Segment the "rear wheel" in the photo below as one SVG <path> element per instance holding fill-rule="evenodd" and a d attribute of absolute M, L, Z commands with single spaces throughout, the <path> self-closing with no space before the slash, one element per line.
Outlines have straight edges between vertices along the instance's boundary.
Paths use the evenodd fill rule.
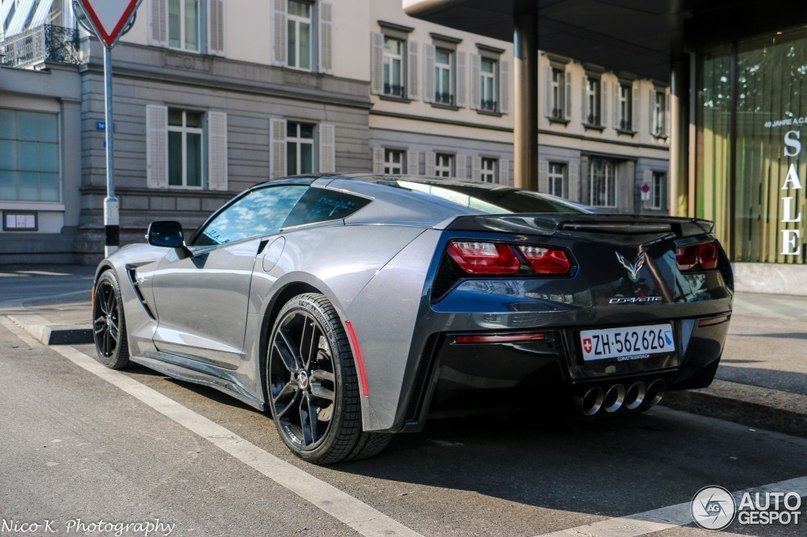
<path fill-rule="evenodd" d="M 93 330 L 94 340 L 99 359 L 104 365 L 113 369 L 122 369 L 129 365 L 129 352 L 123 308 L 119 284 L 113 272 L 109 269 L 99 276 L 95 284 L 93 306 Z"/>
<path fill-rule="evenodd" d="M 375 455 L 384 449 L 391 439 L 390 434 L 366 433 L 362 431 L 359 387 L 351 349 L 342 323 L 330 302 L 321 294 L 309 293 L 294 297 L 284 305 L 278 315 L 270 336 L 266 364 L 267 391 L 271 413 L 281 438 L 291 451 L 303 459 L 316 464 L 328 464 Z"/>

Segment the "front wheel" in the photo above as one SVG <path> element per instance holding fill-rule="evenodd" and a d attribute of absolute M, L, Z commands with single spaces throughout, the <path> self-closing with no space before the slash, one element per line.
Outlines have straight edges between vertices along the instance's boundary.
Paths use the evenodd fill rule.
<path fill-rule="evenodd" d="M 387 434 L 362 432 L 359 388 L 352 352 L 342 323 L 330 302 L 321 294 L 309 293 L 294 297 L 283 306 L 271 331 L 267 353 L 267 391 L 271 413 L 281 438 L 293 453 L 307 461 L 318 464 L 328 464 L 375 455 L 385 448 L 392 436 Z"/>
<path fill-rule="evenodd" d="M 99 359 L 104 365 L 113 369 L 122 369 L 129 365 L 129 353 L 125 321 L 119 283 L 113 272 L 109 270 L 102 273 L 95 282 L 93 305 L 93 336 Z"/>

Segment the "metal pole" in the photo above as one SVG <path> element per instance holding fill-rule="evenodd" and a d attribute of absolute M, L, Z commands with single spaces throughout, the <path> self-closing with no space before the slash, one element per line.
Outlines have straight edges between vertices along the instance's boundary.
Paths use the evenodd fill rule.
<path fill-rule="evenodd" d="M 537 103 L 538 99 L 537 62 L 537 14 L 533 12 L 518 13 L 514 14 L 514 49 L 515 57 L 514 68 L 515 95 L 514 118 L 514 186 L 537 191 L 538 176 L 538 128 Z"/>
<path fill-rule="evenodd" d="M 115 192 L 113 154 L 113 123 L 112 90 L 111 47 L 104 46 L 105 107 L 105 131 L 106 153 L 106 176 L 107 196 L 104 201 L 105 247 L 105 256 L 109 256 L 117 250 L 120 244 L 119 219 L 119 205 Z"/>

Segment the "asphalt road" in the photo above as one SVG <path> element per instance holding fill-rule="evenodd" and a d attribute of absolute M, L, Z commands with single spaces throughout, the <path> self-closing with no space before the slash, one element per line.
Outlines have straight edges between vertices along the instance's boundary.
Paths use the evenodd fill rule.
<path fill-rule="evenodd" d="M 7 266 L 0 268 L 0 308 L 25 306 L 62 301 L 82 301 L 89 300 L 95 267 L 86 266 L 48 267 L 44 269 L 31 266 Z"/>
<path fill-rule="evenodd" d="M 283 446 L 268 417 L 212 390 L 172 380 L 142 368 L 132 368 L 112 381 L 101 378 L 53 349 L 40 345 L 6 322 L 0 330 L 0 535 L 51 535 L 44 526 L 39 533 L 3 531 L 3 523 L 46 523 L 63 535 L 115 535 L 93 531 L 92 522 L 136 523 L 159 520 L 172 525 L 171 536 L 359 535 L 351 526 L 289 490 L 251 464 L 221 446 L 230 436 L 293 469 L 291 480 L 311 475 L 323 485 L 318 505 L 328 507 L 328 484 L 392 521 L 424 536 L 539 535 L 595 523 L 606 524 L 597 535 L 635 535 L 652 533 L 653 526 L 634 533 L 607 520 L 688 502 L 701 487 L 718 484 L 734 491 L 807 476 L 807 441 L 658 407 L 644 415 L 586 423 L 465 419 L 432 422 L 424 433 L 398 436 L 389 449 L 374 459 L 324 468 L 308 465 L 294 458 Z M 798 526 L 742 526 L 736 522 L 726 531 L 761 536 L 804 535 L 804 521 Z M 206 436 L 186 418 L 170 418 L 183 412 L 214 425 L 226 433 Z M 148 404 L 123 390 L 148 387 L 164 398 L 160 404 Z M 691 525 L 655 531 L 663 536 L 706 535 Z M 94 349 L 84 345 L 74 354 L 88 363 Z M 84 531 L 77 531 L 77 518 L 82 520 Z"/>

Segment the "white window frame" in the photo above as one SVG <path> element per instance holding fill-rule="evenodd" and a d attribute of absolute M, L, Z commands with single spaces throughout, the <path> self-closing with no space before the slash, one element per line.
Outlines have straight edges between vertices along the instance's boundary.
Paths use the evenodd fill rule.
<path fill-rule="evenodd" d="M 601 108 L 602 98 L 602 81 L 599 77 L 586 76 L 586 116 L 583 121 L 587 125 L 600 127 L 602 124 L 602 112 Z"/>
<path fill-rule="evenodd" d="M 482 157 L 480 161 L 480 181 L 488 183 L 499 183 L 499 175 L 498 171 L 499 165 L 499 159 L 488 157 Z"/>
<path fill-rule="evenodd" d="M 298 121 L 287 121 L 287 130 L 290 125 L 296 125 L 296 135 L 292 136 L 288 135 L 288 129 L 286 137 L 286 156 L 288 153 L 288 144 L 297 144 L 295 171 L 291 172 L 289 166 L 288 156 L 286 158 L 286 175 L 297 175 L 311 173 L 315 173 L 317 166 L 316 142 L 317 126 L 314 124 Z M 312 169 L 309 171 L 301 171 L 301 159 L 302 153 L 301 149 L 303 145 L 311 145 Z M 311 138 L 301 137 L 301 129 L 303 125 L 313 125 L 313 133 Z"/>
<path fill-rule="evenodd" d="M 383 50 L 382 54 L 383 60 L 383 95 L 399 98 L 405 98 L 406 94 L 406 89 L 405 78 L 407 74 L 406 66 L 407 48 L 407 41 L 391 35 L 383 34 Z M 393 75 L 392 77 L 393 67 L 397 61 L 398 67 L 400 84 L 398 93 L 395 93 L 392 83 Z M 388 51 L 386 46 L 387 40 L 398 42 L 400 45 L 400 53 L 398 54 Z M 389 80 L 386 78 L 389 72 Z"/>
<path fill-rule="evenodd" d="M 406 155 L 406 151 L 400 149 L 390 148 L 385 148 L 384 152 L 383 173 L 391 175 L 402 175 L 406 172 L 404 170 Z M 398 155 L 398 161 L 396 162 L 394 157 Z"/>
<path fill-rule="evenodd" d="M 667 177 L 667 173 L 660 171 L 652 171 L 651 188 L 651 199 L 650 208 L 660 210 L 666 209 L 665 205 Z"/>
<path fill-rule="evenodd" d="M 499 111 L 498 92 L 499 64 L 498 60 L 488 57 L 482 56 L 480 60 L 480 101 L 479 105 L 481 110 L 495 113 Z M 492 63 L 492 72 L 485 72 L 482 68 L 486 61 Z M 487 95 L 487 89 L 489 86 L 491 95 Z"/>
<path fill-rule="evenodd" d="M 666 104 L 666 93 L 662 90 L 654 90 L 653 95 L 653 116 L 651 119 L 653 123 L 652 134 L 657 137 L 664 137 L 666 130 L 665 122 Z"/>
<path fill-rule="evenodd" d="M 318 30 L 314 18 L 315 8 L 314 3 L 304 0 L 287 0 L 287 21 L 286 52 L 287 67 L 298 70 L 310 72 L 314 70 L 315 55 L 314 54 L 314 48 L 317 42 L 315 34 Z M 309 26 L 309 67 L 301 67 L 301 49 L 300 26 L 307 23 Z M 292 15 L 288 7 L 291 2 L 308 5 L 310 12 L 310 16 L 306 17 L 297 15 Z M 290 23 L 294 23 L 295 47 L 294 56 L 297 64 L 293 66 L 290 62 L 291 55 L 289 50 L 292 34 L 289 30 Z"/>
<path fill-rule="evenodd" d="M 564 198 L 568 197 L 568 184 L 567 180 L 568 166 L 565 162 L 549 162 L 547 175 L 548 181 L 548 193 L 552 195 Z M 560 188 L 558 190 L 558 184 Z"/>
<path fill-rule="evenodd" d="M 618 99 L 619 105 L 619 125 L 614 126 L 619 130 L 630 132 L 633 130 L 633 114 L 636 112 L 633 109 L 633 85 L 626 83 L 618 83 L 619 95 Z"/>
<path fill-rule="evenodd" d="M 455 72 L 456 54 L 454 50 L 443 47 L 436 47 L 434 57 L 434 86 L 433 90 L 435 103 L 454 107 L 456 98 L 454 72 Z M 442 63 L 438 62 L 437 57 L 439 50 L 448 53 L 448 63 Z M 442 73 L 448 71 L 448 88 L 442 88 Z M 448 102 L 443 101 L 441 95 L 448 94 Z"/>
<path fill-rule="evenodd" d="M 204 189 L 206 180 L 205 171 L 205 164 L 207 156 L 207 141 L 206 141 L 203 127 L 187 127 L 187 113 L 197 113 L 201 115 L 200 125 L 204 125 L 205 119 L 205 115 L 202 111 L 176 108 L 168 108 L 169 118 L 171 111 L 182 111 L 182 126 L 172 125 L 168 122 L 167 130 L 170 135 L 166 139 L 166 143 L 170 144 L 169 140 L 171 132 L 177 132 L 181 134 L 182 159 L 181 165 L 182 169 L 181 177 L 182 179 L 182 185 L 174 185 L 170 184 L 170 172 L 171 166 L 170 151 L 168 151 L 167 167 L 168 171 L 168 187 L 173 188 L 195 190 L 200 190 Z M 200 134 L 201 148 L 199 167 L 201 175 L 199 186 L 188 185 L 187 164 L 187 134 Z"/>
<path fill-rule="evenodd" d="M 552 108 L 549 112 L 550 118 L 554 120 L 565 120 L 565 114 L 566 74 L 565 69 L 557 67 L 551 67 L 551 102 Z"/>
<path fill-rule="evenodd" d="M 186 46 L 187 29 L 185 12 L 186 10 L 186 3 L 190 0 L 178 0 L 180 5 L 180 24 L 180 46 L 171 46 L 171 25 L 170 8 L 171 0 L 167 0 L 167 4 L 165 8 L 167 11 L 166 24 L 168 48 L 175 50 L 180 50 L 190 52 L 200 53 L 202 50 L 203 34 L 202 29 L 203 11 L 206 7 L 206 0 L 194 0 L 197 4 L 197 17 L 196 21 L 197 31 L 197 48 L 190 48 Z"/>
<path fill-rule="evenodd" d="M 591 159 L 589 166 L 589 191 L 590 205 L 602 208 L 617 208 L 617 194 L 616 163 L 606 159 Z M 604 195 L 605 203 L 597 203 L 599 196 L 595 192 L 595 181 L 604 181 L 605 189 Z M 603 172 L 602 177 L 595 177 L 595 164 L 601 164 Z"/>
<path fill-rule="evenodd" d="M 455 177 L 455 155 L 448 153 L 439 153 L 435 153 L 435 166 L 434 170 L 435 177 L 447 178 L 451 178 Z"/>

